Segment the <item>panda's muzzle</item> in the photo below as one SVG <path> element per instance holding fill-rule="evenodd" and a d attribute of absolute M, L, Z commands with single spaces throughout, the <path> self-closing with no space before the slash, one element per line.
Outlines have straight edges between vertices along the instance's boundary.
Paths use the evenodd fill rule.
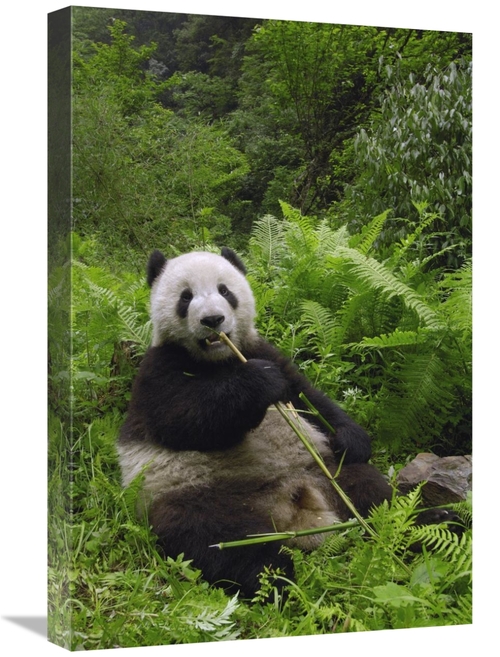
<path fill-rule="evenodd" d="M 201 319 L 200 322 L 203 326 L 213 330 L 206 338 L 201 341 L 202 346 L 211 346 L 216 344 L 220 344 L 219 340 L 219 336 L 217 332 L 215 332 L 220 325 L 224 322 L 226 316 L 220 315 L 210 315 L 212 316 L 207 316 Z"/>

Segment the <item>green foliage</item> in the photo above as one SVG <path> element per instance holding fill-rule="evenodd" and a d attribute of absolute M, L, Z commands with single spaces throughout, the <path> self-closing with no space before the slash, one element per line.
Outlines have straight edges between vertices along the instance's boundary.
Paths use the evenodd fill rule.
<path fill-rule="evenodd" d="M 85 57 L 85 53 L 79 54 L 77 50 L 74 55 L 74 82 L 77 89 L 90 85 L 96 85 L 101 88 L 105 88 L 110 96 L 110 100 L 116 100 L 120 105 L 124 115 L 129 116 L 139 113 L 143 108 L 155 100 L 167 85 L 157 82 L 154 77 L 144 72 L 143 66 L 152 56 L 157 48 L 155 43 L 147 47 L 143 45 L 136 50 L 133 46 L 134 37 L 125 33 L 126 23 L 117 19 L 110 26 L 111 44 L 99 43 L 91 44 L 95 53 L 89 57 Z M 77 40 L 76 47 L 80 45 Z"/>
<path fill-rule="evenodd" d="M 291 549 L 297 574 L 285 602 L 276 594 L 272 572 L 262 574 L 262 589 L 253 602 L 231 598 L 208 585 L 185 558 L 161 559 L 149 528 L 134 518 L 142 477 L 123 491 L 114 447 L 138 363 L 151 338 L 143 270 L 150 248 L 163 248 L 168 255 L 228 243 L 243 252 L 256 298 L 260 332 L 288 354 L 311 381 L 340 402 L 374 437 L 375 457 L 390 473 L 421 447 L 445 454 L 471 451 L 472 271 L 470 227 L 470 35 L 85 8 L 74 8 L 73 133 L 73 262 L 52 270 L 49 285 L 49 635 L 67 649 L 91 649 L 471 623 L 471 501 L 456 506 L 467 527 L 460 538 L 443 526 L 416 528 L 413 522 L 419 491 L 375 509 L 370 520 L 377 536 L 365 536 L 359 526 L 333 534 L 310 556 Z M 424 546 L 420 554 L 409 549 L 415 541 Z M 309 207 L 318 217 L 302 213 Z"/>
<path fill-rule="evenodd" d="M 131 381 L 136 371 L 138 361 L 149 345 L 151 338 L 151 323 L 148 315 L 149 293 L 142 276 L 131 274 L 112 275 L 101 267 L 89 266 L 81 260 L 89 244 L 73 236 L 72 303 L 72 348 L 71 371 L 54 372 L 54 377 L 59 378 L 71 377 L 74 394 L 78 400 L 73 412 L 73 420 L 77 422 L 88 421 L 113 409 L 125 411 L 130 392 Z"/>
<path fill-rule="evenodd" d="M 354 126 L 366 112 L 366 103 L 375 81 L 375 70 L 367 64 L 377 47 L 378 29 L 272 20 L 259 25 L 247 46 L 248 55 L 244 62 L 241 83 L 241 109 L 236 113 L 238 129 L 247 131 L 248 156 L 255 165 L 255 174 L 267 176 L 262 182 L 266 187 L 263 211 L 274 212 L 279 198 L 285 198 L 304 211 L 329 204 L 339 190 L 338 182 L 331 174 L 330 158 L 333 152 L 342 147 L 344 140 L 353 135 Z"/>
<path fill-rule="evenodd" d="M 280 198 L 305 212 L 328 212 L 332 202 L 339 203 L 355 230 L 372 216 L 389 208 L 395 215 L 416 221 L 411 201 L 423 201 L 440 210 L 442 235 L 436 238 L 440 250 L 448 246 L 447 259 L 470 253 L 470 79 L 461 59 L 470 59 L 470 35 L 380 28 L 129 11 L 74 8 L 74 102 L 75 226 L 80 232 L 100 234 L 116 253 L 125 240 L 132 247 L 119 256 L 133 267 L 161 234 L 175 250 L 186 250 L 198 244 L 230 242 L 243 246 L 254 217 L 279 213 Z M 380 238 L 387 243 L 388 229 L 394 227 L 400 236 L 413 229 L 391 220 Z M 353 183 L 351 200 L 344 204 L 345 186 Z M 378 99 L 385 94 L 381 110 Z"/>
<path fill-rule="evenodd" d="M 440 232 L 436 231 L 432 242 L 428 243 L 428 253 L 450 247 L 443 261 L 455 265 L 471 254 L 472 152 L 472 63 L 462 60 L 441 71 L 429 66 L 422 80 L 412 73 L 404 75 L 401 64 L 388 65 L 383 69 L 388 85 L 380 109 L 374 116 L 370 127 L 359 131 L 355 141 L 357 159 L 361 174 L 348 193 L 352 226 L 357 228 L 375 214 L 390 207 L 397 218 L 390 220 L 380 238 L 385 245 L 394 239 L 394 234 L 400 237 L 408 234 L 413 228 L 406 222 L 418 220 L 418 206 L 423 204 L 439 215 L 436 222 Z"/>
<path fill-rule="evenodd" d="M 239 606 L 236 599 L 228 600 L 221 590 L 211 589 L 200 580 L 200 573 L 181 558 L 164 560 L 156 550 L 154 537 L 147 526 L 136 521 L 135 508 L 141 483 L 140 478 L 125 490 L 121 489 L 114 445 L 122 417 L 108 413 L 105 418 L 95 421 L 73 437 L 70 463 L 72 478 L 71 495 L 71 519 L 64 509 L 53 503 L 52 507 L 56 512 L 49 520 L 49 637 L 70 650 L 83 650 L 210 641 L 237 638 L 240 632 L 234 625 L 233 617 Z M 58 488 L 66 486 L 63 469 L 53 468 L 50 481 L 50 495 L 54 496 Z M 49 448 L 52 462 L 56 462 L 62 454 L 55 430 L 50 436 Z"/>
<path fill-rule="evenodd" d="M 297 576 L 295 583 L 289 583 L 289 596 L 284 604 L 269 605 L 261 612 L 271 619 L 269 626 L 273 628 L 273 636 L 280 636 L 283 630 L 290 636 L 310 634 L 472 623 L 471 574 L 471 529 L 466 529 L 460 538 L 441 525 L 418 528 L 414 526 L 415 511 L 420 501 L 419 489 L 405 497 L 395 497 L 391 504 L 385 504 L 374 511 L 369 519 L 378 536 L 366 538 L 357 526 L 340 534 L 335 533 L 318 549 L 308 556 L 296 551 L 292 552 Z M 437 535 L 433 548 L 416 553 L 408 548 L 417 537 L 430 545 Z M 262 591 L 269 595 L 272 591 L 271 579 L 264 573 Z"/>
<path fill-rule="evenodd" d="M 143 69 L 156 46 L 133 48 L 133 38 L 125 34 L 125 23 L 116 20 L 111 27 L 111 44 L 95 44 L 95 54 L 75 54 L 74 97 L 74 220 L 76 230 L 86 235 L 99 234 L 98 246 L 119 255 L 121 261 L 137 269 L 152 248 L 165 245 L 186 251 L 210 240 L 227 242 L 231 229 L 231 216 L 236 213 L 234 191 L 247 169 L 245 158 L 235 149 L 222 125 L 211 126 L 198 117 L 185 119 L 159 105 L 158 97 L 177 82 L 177 75 L 163 82 Z"/>
<path fill-rule="evenodd" d="M 103 417 L 73 435 L 69 463 L 57 465 L 63 455 L 59 425 L 52 417 L 49 446 L 52 465 L 49 484 L 52 513 L 49 520 L 49 637 L 67 649 L 83 650 L 300 635 L 471 623 L 472 618 L 471 593 L 471 530 L 467 528 L 460 539 L 442 526 L 415 527 L 412 520 L 419 501 L 419 491 L 393 500 L 374 511 L 370 519 L 378 537 L 365 537 L 359 526 L 328 537 L 322 547 L 309 555 L 291 549 L 297 575 L 294 582 L 286 581 L 290 593 L 284 602 L 274 591 L 275 573 L 263 573 L 261 591 L 253 601 L 227 597 L 221 590 L 207 586 L 200 572 L 181 556 L 164 560 L 156 550 L 154 537 L 147 526 L 134 518 L 141 482 L 140 476 L 126 489 L 121 489 L 114 445 L 122 416 L 110 413 Z M 58 491 L 71 491 L 71 522 Z M 408 548 L 416 539 L 426 546 L 419 554 Z M 71 470 L 72 486 L 66 487 L 67 471 Z"/>
<path fill-rule="evenodd" d="M 404 446 L 412 450 L 423 445 L 443 453 L 462 453 L 470 451 L 471 373 L 471 262 L 455 273 L 428 272 L 425 243 L 434 239 L 432 233 L 423 238 L 421 227 L 433 220 L 423 214 L 419 228 L 392 246 L 392 254 L 383 262 L 368 254 L 382 231 L 388 215 L 384 213 L 373 219 L 360 236 L 349 238 L 344 227 L 333 231 L 326 222 L 302 216 L 283 203 L 284 220 L 268 216 L 256 223 L 250 242 L 250 274 L 258 299 L 259 322 L 262 332 L 292 357 L 314 383 L 342 402 L 375 437 L 378 445 L 396 452 Z"/>

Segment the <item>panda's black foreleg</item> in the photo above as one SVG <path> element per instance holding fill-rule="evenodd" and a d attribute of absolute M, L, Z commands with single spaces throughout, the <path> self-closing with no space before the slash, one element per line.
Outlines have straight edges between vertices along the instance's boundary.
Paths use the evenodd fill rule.
<path fill-rule="evenodd" d="M 293 578 L 293 565 L 289 555 L 280 553 L 281 544 L 277 542 L 224 549 L 215 546 L 219 543 L 246 538 L 248 535 L 273 532 L 274 528 L 270 520 L 259 518 L 254 509 L 245 507 L 246 500 L 244 495 L 235 494 L 231 496 L 203 487 L 163 495 L 153 503 L 149 516 L 153 529 L 158 537 L 158 544 L 164 555 L 174 558 L 183 553 L 186 560 L 192 560 L 193 566 L 200 569 L 205 580 L 230 592 L 241 591 L 242 597 L 253 597 L 259 588 L 259 574 L 267 567 L 280 570 L 288 578 Z M 284 582 L 276 580 L 275 584 L 278 589 L 282 588 Z"/>
<path fill-rule="evenodd" d="M 342 459 L 345 464 L 356 463 L 366 463 L 371 455 L 371 439 L 365 430 L 359 425 L 344 411 L 324 394 L 309 385 L 302 391 L 311 405 L 315 408 L 323 419 L 333 428 L 334 432 L 329 434 L 330 442 L 332 450 L 338 459 Z M 320 418 L 313 415 L 307 418 L 321 431 L 327 433 L 327 428 Z M 307 406 L 298 396 L 294 402 L 297 407 L 307 411 Z"/>
<path fill-rule="evenodd" d="M 269 406 L 281 399 L 286 388 L 286 381 L 278 367 L 269 361 L 254 358 L 246 363 L 232 362 L 206 371 L 203 367 L 195 374 L 187 375 L 183 370 L 173 371 L 168 368 L 168 360 L 165 361 L 165 371 L 169 373 L 158 376 L 144 376 L 136 383 L 133 404 L 139 411 L 150 437 L 156 442 L 170 449 L 206 451 L 228 449 L 242 441 L 247 432 L 257 427 L 262 421 Z M 136 430 L 131 430 L 130 434 L 135 435 Z"/>
<path fill-rule="evenodd" d="M 359 425 L 344 411 L 326 395 L 314 387 L 302 373 L 272 345 L 261 339 L 257 345 L 246 355 L 250 358 L 260 358 L 272 361 L 281 369 L 287 382 L 287 386 L 283 396 L 279 399 L 285 403 L 290 401 L 298 410 L 309 411 L 308 406 L 301 397 L 303 394 L 312 405 L 333 429 L 333 434 L 329 432 L 318 416 L 308 415 L 307 419 L 321 431 L 328 434 L 332 450 L 338 459 L 342 458 L 344 463 L 366 463 L 371 455 L 371 439 L 365 430 Z"/>

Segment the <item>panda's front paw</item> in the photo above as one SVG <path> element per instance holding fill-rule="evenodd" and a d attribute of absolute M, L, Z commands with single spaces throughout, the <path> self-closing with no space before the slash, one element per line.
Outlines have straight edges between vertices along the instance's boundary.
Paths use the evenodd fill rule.
<path fill-rule="evenodd" d="M 254 392 L 257 396 L 262 404 L 266 407 L 280 401 L 285 401 L 288 397 L 288 384 L 284 375 L 278 366 L 271 361 L 262 359 L 249 359 L 246 364 L 246 375 L 251 378 L 255 386 Z"/>
<path fill-rule="evenodd" d="M 343 458 L 343 463 L 366 463 L 369 459 L 371 455 L 371 440 L 367 433 L 358 425 L 353 422 L 337 426 L 333 442 L 334 452 L 339 458 Z"/>

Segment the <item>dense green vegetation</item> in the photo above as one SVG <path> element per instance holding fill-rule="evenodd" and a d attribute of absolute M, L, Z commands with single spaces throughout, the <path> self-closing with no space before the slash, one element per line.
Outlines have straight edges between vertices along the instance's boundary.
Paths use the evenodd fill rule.
<path fill-rule="evenodd" d="M 216 250 L 229 244 L 243 255 L 257 302 L 259 329 L 298 365 L 313 382 L 345 407 L 374 436 L 374 460 L 389 478 L 420 450 L 445 455 L 470 453 L 472 380 L 471 35 L 74 7 L 73 74 L 73 225 L 71 278 L 65 266 L 52 269 L 49 296 L 50 407 L 49 448 L 51 638 L 69 648 L 84 649 L 471 623 L 471 555 L 470 504 L 460 508 L 468 528 L 460 538 L 442 527 L 419 531 L 411 523 L 419 492 L 377 510 L 370 519 L 377 535 L 367 538 L 358 526 L 332 535 L 318 552 L 306 556 L 294 550 L 297 578 L 286 601 L 263 602 L 274 580 L 264 573 L 262 595 L 253 601 L 231 599 L 204 583 L 201 574 L 181 559 L 164 563 L 156 552 L 151 532 L 135 520 L 133 509 L 140 482 L 122 491 L 114 448 L 137 364 L 149 343 L 148 293 L 143 274 L 148 253 L 156 247 L 171 255 L 195 248 Z M 71 290 L 71 318 L 59 312 Z M 426 548 L 418 555 L 408 548 L 418 538 Z"/>

